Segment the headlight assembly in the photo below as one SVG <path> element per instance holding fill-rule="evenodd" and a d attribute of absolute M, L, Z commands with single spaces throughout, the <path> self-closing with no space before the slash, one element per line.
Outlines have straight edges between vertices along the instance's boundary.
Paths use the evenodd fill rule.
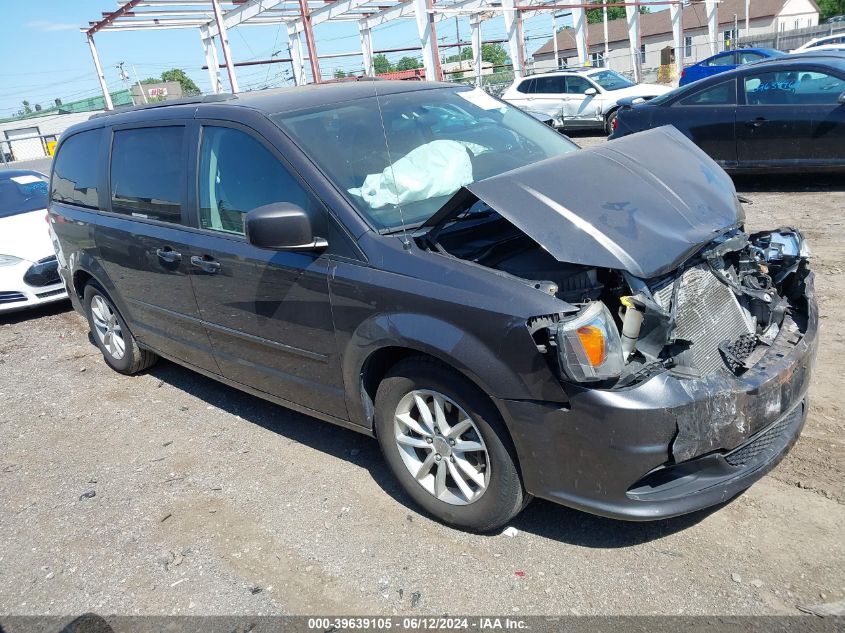
<path fill-rule="evenodd" d="M 590 302 L 578 315 L 559 323 L 556 335 L 556 341 L 560 356 L 561 366 L 568 378 L 577 382 L 590 382 L 610 379 L 620 377 L 624 364 L 621 340 L 618 330 L 608 309 L 601 301 Z"/>

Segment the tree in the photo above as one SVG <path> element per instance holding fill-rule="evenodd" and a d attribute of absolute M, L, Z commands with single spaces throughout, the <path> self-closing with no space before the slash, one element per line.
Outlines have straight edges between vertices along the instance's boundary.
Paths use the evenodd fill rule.
<path fill-rule="evenodd" d="M 198 87 L 194 82 L 183 70 L 176 68 L 162 72 L 161 79 L 164 82 L 178 82 L 181 86 L 184 95 L 188 96 L 199 95 L 200 91 Z"/>
<path fill-rule="evenodd" d="M 482 44 L 481 55 L 483 61 L 493 64 L 495 66 L 501 66 L 505 64 L 508 56 L 504 48 L 498 44 Z"/>
<path fill-rule="evenodd" d="M 412 57 L 404 56 L 398 61 L 396 65 L 396 69 L 400 71 L 416 69 L 422 66 L 421 62 L 419 60 Z"/>
<path fill-rule="evenodd" d="M 374 69 L 376 74 L 381 74 L 390 72 L 394 70 L 393 66 L 384 54 L 378 54 L 373 57 L 373 63 Z"/>
<path fill-rule="evenodd" d="M 845 0 L 818 0 L 817 4 L 820 6 L 820 22 L 822 22 L 833 16 L 845 14 Z"/>
<path fill-rule="evenodd" d="M 490 63 L 496 66 L 501 66 L 505 64 L 507 60 L 507 54 L 505 50 L 500 44 L 482 44 L 481 55 L 482 61 Z M 466 47 L 461 50 L 460 54 L 456 54 L 445 58 L 443 62 L 450 63 L 473 58 L 473 52 L 471 47 Z"/>
<path fill-rule="evenodd" d="M 626 18 L 626 11 L 625 7 L 616 7 L 607 7 L 608 21 Z M 589 9 L 586 11 L 588 23 L 597 23 L 603 21 L 603 10 L 599 8 L 597 9 Z M 650 9 L 645 6 L 640 6 L 639 13 L 644 14 L 649 13 Z M 602 4 L 602 0 L 592 0 L 592 4 Z"/>
<path fill-rule="evenodd" d="M 22 109 L 18 111 L 18 115 L 21 116 L 32 114 L 33 110 L 29 101 L 24 99 L 22 102 Z"/>
<path fill-rule="evenodd" d="M 347 75 L 344 71 L 339 69 L 334 72 L 334 78 L 337 79 L 342 79 L 346 77 Z"/>

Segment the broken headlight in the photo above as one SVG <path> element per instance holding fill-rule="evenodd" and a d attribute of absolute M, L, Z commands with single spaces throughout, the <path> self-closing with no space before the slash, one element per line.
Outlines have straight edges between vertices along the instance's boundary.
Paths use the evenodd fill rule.
<path fill-rule="evenodd" d="M 620 377 L 624 366 L 621 340 L 618 330 L 608 309 L 601 301 L 590 302 L 576 317 L 558 323 L 555 339 L 560 355 L 560 364 L 567 377 L 576 382 L 585 382 L 605 380 Z"/>

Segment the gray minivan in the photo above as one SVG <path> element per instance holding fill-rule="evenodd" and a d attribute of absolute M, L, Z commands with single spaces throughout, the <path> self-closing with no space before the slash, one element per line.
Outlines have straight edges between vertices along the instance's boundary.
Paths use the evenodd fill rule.
<path fill-rule="evenodd" d="M 792 228 L 746 234 L 742 205 L 728 176 L 698 148 L 671 128 L 659 128 L 585 151 L 527 114 L 468 86 L 415 82 L 364 81 L 203 98 L 102 115 L 69 129 L 59 142 L 51 179 L 49 218 L 63 280 L 109 366 L 128 375 L 146 369 L 160 356 L 273 402 L 378 438 L 388 464 L 411 498 L 439 520 L 468 530 L 488 530 L 505 524 L 535 496 L 608 517 L 642 520 L 674 516 L 728 500 L 768 472 L 787 452 L 802 430 L 816 341 L 818 316 L 804 238 Z"/>

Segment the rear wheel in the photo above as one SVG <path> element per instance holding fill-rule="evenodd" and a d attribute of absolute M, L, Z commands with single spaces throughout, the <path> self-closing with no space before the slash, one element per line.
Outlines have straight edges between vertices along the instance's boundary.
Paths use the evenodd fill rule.
<path fill-rule="evenodd" d="M 448 366 L 423 358 L 413 358 L 398 363 L 388 374 L 377 389 L 375 414 L 376 432 L 386 460 L 408 494 L 431 515 L 447 524 L 473 531 L 486 531 L 502 526 L 520 512 L 531 498 L 523 489 L 513 448 L 495 407 L 477 388 Z"/>
<path fill-rule="evenodd" d="M 152 352 L 140 348 L 123 319 L 106 294 L 97 284 L 90 282 L 84 289 L 84 306 L 92 335 L 106 362 L 112 369 L 127 375 L 136 373 L 153 365 L 159 357 Z"/>

